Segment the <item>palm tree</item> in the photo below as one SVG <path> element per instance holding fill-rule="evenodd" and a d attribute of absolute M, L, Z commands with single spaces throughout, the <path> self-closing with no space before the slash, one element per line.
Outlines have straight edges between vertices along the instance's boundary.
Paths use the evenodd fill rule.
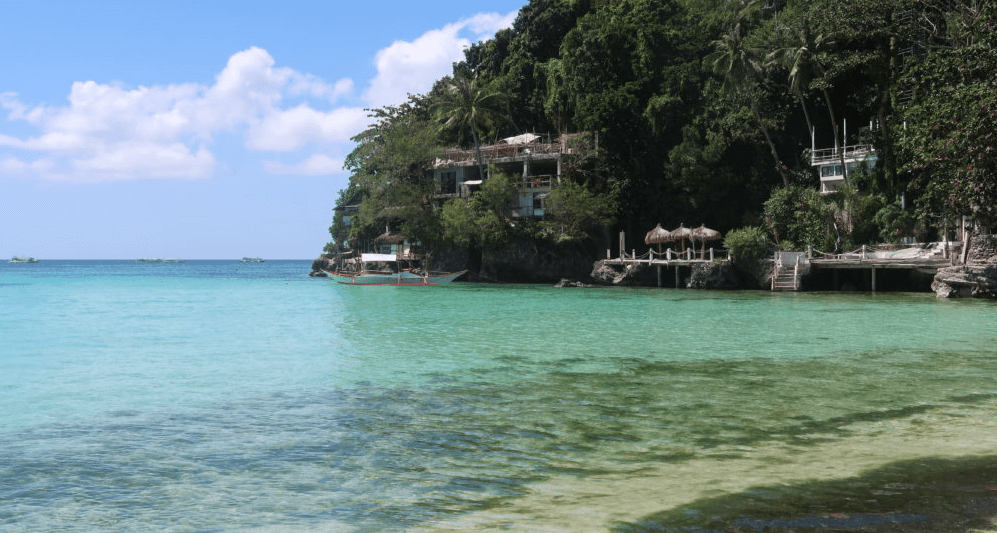
<path fill-rule="evenodd" d="M 757 82 L 763 72 L 765 67 L 758 54 L 745 43 L 741 28 L 741 23 L 737 22 L 719 39 L 713 42 L 714 52 L 705 59 L 712 64 L 715 72 L 724 75 L 723 89 L 733 94 L 747 95 L 750 108 L 767 142 L 777 170 L 783 180 L 785 187 L 789 185 L 788 176 L 766 127 L 753 94 L 757 91 Z"/>
<path fill-rule="evenodd" d="M 470 129 L 474 143 L 477 162 L 481 178 L 485 179 L 484 168 L 480 147 L 480 135 L 492 128 L 494 124 L 505 116 L 501 110 L 504 99 L 502 93 L 489 91 L 479 85 L 476 78 L 465 72 L 455 75 L 447 84 L 441 95 L 433 107 L 434 112 L 444 125 L 461 129 L 465 128 Z"/>
<path fill-rule="evenodd" d="M 847 183 L 847 166 L 845 162 L 845 148 L 839 132 L 833 105 L 828 88 L 827 72 L 818 55 L 833 43 L 826 35 L 814 35 L 805 18 L 805 13 L 800 12 L 796 24 L 782 25 L 780 29 L 783 42 L 781 47 L 770 53 L 768 57 L 770 61 L 781 65 L 789 71 L 788 81 L 793 92 L 803 101 L 803 95 L 806 90 L 815 86 L 819 88 L 827 106 L 836 149 L 840 138 L 842 142 L 840 154 L 843 175 Z M 807 115 L 808 126 L 813 132 L 808 113 Z M 806 114 L 805 102 L 803 107 Z"/>

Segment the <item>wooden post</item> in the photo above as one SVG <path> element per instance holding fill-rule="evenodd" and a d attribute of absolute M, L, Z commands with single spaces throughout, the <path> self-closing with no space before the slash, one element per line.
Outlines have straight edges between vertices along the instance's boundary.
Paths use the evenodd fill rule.
<path fill-rule="evenodd" d="M 675 288 L 679 288 L 680 286 L 679 277 L 680 279 L 679 272 L 679 265 L 675 265 Z"/>
<path fill-rule="evenodd" d="M 714 260 L 714 250 L 712 246 L 709 250 L 710 254 L 709 253 L 710 261 L 713 262 Z"/>
<path fill-rule="evenodd" d="M 662 277 L 661 266 L 660 263 L 657 267 L 657 285 L 660 289 L 662 286 Z"/>
<path fill-rule="evenodd" d="M 872 292 L 875 293 L 876 291 L 876 266 L 872 264 L 871 275 L 871 284 Z"/>

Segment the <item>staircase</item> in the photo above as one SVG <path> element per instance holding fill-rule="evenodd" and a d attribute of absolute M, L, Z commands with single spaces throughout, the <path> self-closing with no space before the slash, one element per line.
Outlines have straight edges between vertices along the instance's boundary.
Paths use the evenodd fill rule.
<path fill-rule="evenodd" d="M 799 290 L 797 270 L 795 266 L 779 266 L 777 265 L 773 275 L 771 287 L 771 291 L 795 291 Z"/>
<path fill-rule="evenodd" d="M 777 252 L 775 258 L 775 265 L 772 278 L 771 291 L 796 291 L 800 290 L 800 279 L 809 269 L 809 262 L 804 254 L 800 252 Z"/>

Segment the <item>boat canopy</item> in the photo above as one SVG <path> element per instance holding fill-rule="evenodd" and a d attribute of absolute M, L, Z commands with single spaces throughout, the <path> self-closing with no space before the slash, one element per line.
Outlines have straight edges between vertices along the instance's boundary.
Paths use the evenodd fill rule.
<path fill-rule="evenodd" d="M 397 254 L 384 254 L 366 253 L 362 253 L 361 258 L 362 262 L 392 262 L 397 261 Z"/>

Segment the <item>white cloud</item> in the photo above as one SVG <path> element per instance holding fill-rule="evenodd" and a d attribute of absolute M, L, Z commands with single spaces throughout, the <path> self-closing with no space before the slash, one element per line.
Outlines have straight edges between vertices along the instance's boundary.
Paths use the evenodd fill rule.
<path fill-rule="evenodd" d="M 307 159 L 296 164 L 290 165 L 274 161 L 266 161 L 263 163 L 266 170 L 272 174 L 281 175 L 290 175 L 311 176 L 337 174 L 343 172 L 343 160 L 332 158 L 323 154 L 313 154 Z"/>
<path fill-rule="evenodd" d="M 193 83 L 132 88 L 89 81 L 72 83 L 67 106 L 28 106 L 12 93 L 0 93 L 0 106 L 8 110 L 8 119 L 26 122 L 38 131 L 34 136 L 22 137 L 0 134 L 0 145 L 27 152 L 4 160 L 0 169 L 9 174 L 32 175 L 52 180 L 83 181 L 129 180 L 155 178 L 172 179 L 198 179 L 212 177 L 217 162 L 210 148 L 217 134 L 228 131 L 245 136 L 248 149 L 293 151 L 311 144 L 319 147 L 346 142 L 368 124 L 363 109 L 341 107 L 322 112 L 303 103 L 286 110 L 281 107 L 285 97 L 302 97 L 320 100 L 315 103 L 327 107 L 353 91 L 353 81 L 344 79 L 331 84 L 288 68 L 275 68 L 275 61 L 265 50 L 254 47 L 234 54 L 211 86 Z"/>
<path fill-rule="evenodd" d="M 8 149 L 0 163 L 0 173 L 62 181 L 99 181 L 150 179 L 207 179 L 214 174 L 219 158 L 212 152 L 216 138 L 223 133 L 241 136 L 248 151 L 285 152 L 300 163 L 263 162 L 263 168 L 274 174 L 314 175 L 340 173 L 343 162 L 325 154 L 348 152 L 351 139 L 371 122 L 363 108 L 339 104 L 341 100 L 354 94 L 354 81 L 345 78 L 331 83 L 313 75 L 278 66 L 267 50 L 255 47 L 233 54 L 211 84 L 187 83 L 131 88 L 119 83 L 73 82 L 66 105 L 30 105 L 13 93 L 0 93 L 0 106 L 7 111 L 7 121 L 20 121 L 34 129 L 34 134 L 21 136 L 0 132 L 0 146 Z M 397 41 L 376 54 L 377 73 L 362 96 L 370 108 L 403 103 L 409 94 L 427 93 L 434 81 L 450 73 L 452 62 L 462 60 L 465 47 L 511 25 L 516 13 L 482 14 L 428 32 L 411 42 Z"/>
<path fill-rule="evenodd" d="M 452 63 L 463 59 L 463 50 L 476 41 L 488 38 L 501 29 L 510 27 L 516 16 L 516 11 L 505 15 L 493 14 L 480 14 L 426 33 L 411 42 L 397 41 L 377 54 L 375 61 L 378 73 L 363 96 L 373 107 L 404 103 L 408 94 L 422 94 L 431 90 L 433 82 L 452 73 Z"/>
<path fill-rule="evenodd" d="M 182 143 L 164 144 L 145 142 L 130 142 L 104 147 L 89 158 L 74 160 L 74 166 L 80 176 L 85 176 L 87 181 L 115 181 L 136 179 L 147 177 L 178 179 L 199 179 L 211 177 L 215 166 L 215 157 L 203 147 L 199 148 L 194 152 Z"/>
<path fill-rule="evenodd" d="M 247 147 L 254 150 L 293 151 L 300 149 L 310 143 L 323 144 L 348 142 L 351 137 L 365 128 L 370 121 L 365 110 L 361 108 L 342 107 L 326 112 L 315 110 L 303 104 L 288 110 L 280 110 L 272 112 L 251 128 L 247 135 Z"/>

